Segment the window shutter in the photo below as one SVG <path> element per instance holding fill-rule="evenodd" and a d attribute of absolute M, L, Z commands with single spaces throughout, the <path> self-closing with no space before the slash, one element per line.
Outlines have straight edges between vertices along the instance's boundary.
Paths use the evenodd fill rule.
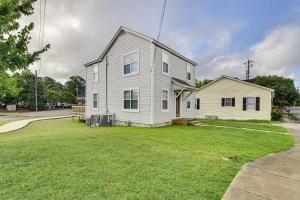
<path fill-rule="evenodd" d="M 256 97 L 256 111 L 259 111 L 260 109 L 260 97 Z"/>
<path fill-rule="evenodd" d="M 222 98 L 222 103 L 221 104 L 223 108 L 225 105 L 225 98 Z"/>
<path fill-rule="evenodd" d="M 232 107 L 235 107 L 235 98 L 233 96 L 232 101 Z"/>
<path fill-rule="evenodd" d="M 243 110 L 246 111 L 247 107 L 247 98 L 245 97 L 243 97 Z"/>

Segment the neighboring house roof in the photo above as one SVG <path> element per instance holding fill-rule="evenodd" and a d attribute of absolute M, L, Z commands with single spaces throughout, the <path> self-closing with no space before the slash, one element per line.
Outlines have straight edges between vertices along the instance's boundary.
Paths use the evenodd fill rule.
<path fill-rule="evenodd" d="M 255 84 L 251 83 L 246 81 L 240 80 L 239 79 L 224 75 L 223 75 L 219 77 L 213 81 L 207 84 L 200 88 L 198 89 L 201 90 L 208 87 L 213 84 L 219 81 L 220 80 L 225 78 L 228 79 L 241 83 L 248 85 L 249 85 L 263 89 L 267 90 L 273 93 L 274 91 L 274 89 L 269 88 L 265 87 Z"/>
<path fill-rule="evenodd" d="M 175 55 L 195 66 L 197 65 L 197 63 L 182 55 L 174 50 L 163 44 L 154 39 L 143 34 L 137 32 L 125 27 L 121 26 L 115 34 L 112 39 L 104 50 L 101 55 L 98 59 L 85 64 L 85 67 L 102 61 L 104 58 L 106 54 L 112 46 L 118 37 L 123 31 L 134 35 L 144 39 L 150 42 Z"/>
<path fill-rule="evenodd" d="M 173 83 L 174 83 L 182 87 L 192 89 L 196 89 L 196 87 L 192 85 L 185 81 L 175 78 L 171 78 Z"/>

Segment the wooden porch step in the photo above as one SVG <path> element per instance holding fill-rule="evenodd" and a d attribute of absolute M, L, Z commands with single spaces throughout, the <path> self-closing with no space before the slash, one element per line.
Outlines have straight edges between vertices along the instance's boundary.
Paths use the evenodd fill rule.
<path fill-rule="evenodd" d="M 200 122 L 196 119 L 192 118 L 181 118 L 177 119 L 173 119 L 172 122 L 173 125 L 187 125 L 185 126 L 190 125 L 194 125 L 199 123 Z"/>

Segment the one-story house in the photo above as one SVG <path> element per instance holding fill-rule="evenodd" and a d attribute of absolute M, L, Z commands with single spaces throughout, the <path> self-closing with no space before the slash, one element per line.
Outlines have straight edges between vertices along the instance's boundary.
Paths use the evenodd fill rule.
<path fill-rule="evenodd" d="M 221 119 L 249 120 L 251 119 L 260 120 L 271 120 L 271 116 L 272 102 L 274 95 L 274 90 L 269 88 L 264 87 L 259 85 L 240 80 L 229 76 L 223 75 L 213 81 L 202 87 L 197 91 L 195 95 L 196 109 L 197 117 L 202 118 L 209 118 L 209 117 Z"/>

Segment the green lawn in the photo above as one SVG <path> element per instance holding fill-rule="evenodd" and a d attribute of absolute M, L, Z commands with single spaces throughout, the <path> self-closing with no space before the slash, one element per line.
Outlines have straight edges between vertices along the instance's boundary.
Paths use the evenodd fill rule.
<path fill-rule="evenodd" d="M 16 112 L 0 112 L 0 116 L 5 116 L 17 114 Z"/>
<path fill-rule="evenodd" d="M 200 123 L 201 122 L 205 124 L 212 125 L 227 126 L 241 128 L 248 128 L 262 130 L 274 131 L 281 132 L 288 132 L 287 129 L 281 126 L 278 126 L 279 122 L 273 121 L 268 121 L 260 120 L 262 121 L 256 120 L 248 120 L 244 121 L 232 120 L 216 120 L 204 119 L 200 119 Z"/>
<path fill-rule="evenodd" d="M 171 126 L 159 128 L 114 127 L 90 128 L 81 123 L 73 122 L 69 119 L 51 120 L 36 122 L 21 130 L 0 135 L 0 199 L 137 199 L 196 199 L 219 200 L 236 174 L 245 163 L 272 152 L 277 152 L 291 148 L 294 144 L 293 138 L 289 135 L 232 129 L 190 126 Z M 222 157 L 231 158 L 228 162 Z"/>

